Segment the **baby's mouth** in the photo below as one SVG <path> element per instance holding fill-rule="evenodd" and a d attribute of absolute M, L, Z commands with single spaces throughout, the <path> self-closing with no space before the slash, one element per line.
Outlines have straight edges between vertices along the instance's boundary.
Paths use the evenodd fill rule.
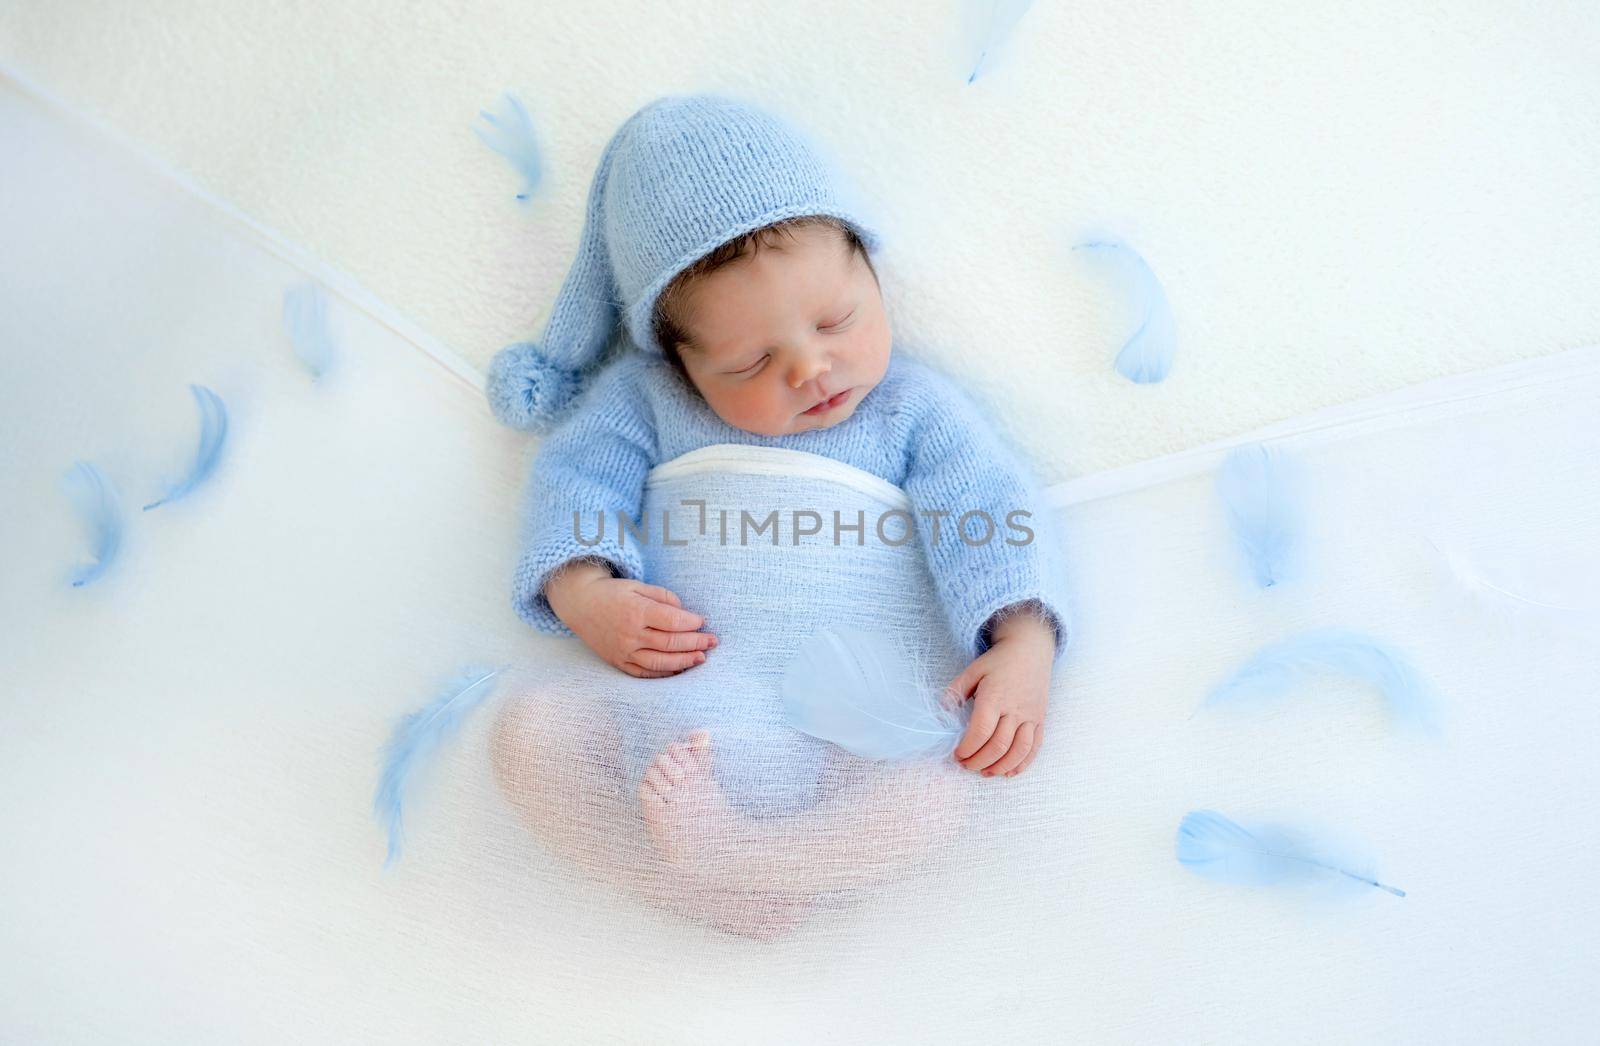
<path fill-rule="evenodd" d="M 807 415 L 815 415 L 824 413 L 841 405 L 853 389 L 848 388 L 802 412 Z"/>

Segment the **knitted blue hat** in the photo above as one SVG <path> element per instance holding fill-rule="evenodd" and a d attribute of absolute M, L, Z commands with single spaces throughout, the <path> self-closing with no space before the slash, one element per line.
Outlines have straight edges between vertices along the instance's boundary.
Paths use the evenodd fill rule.
<path fill-rule="evenodd" d="M 792 217 L 828 215 L 849 223 L 871 254 L 880 247 L 880 235 L 863 217 L 864 208 L 853 187 L 800 132 L 778 117 L 731 98 L 712 95 L 678 95 L 657 99 L 627 119 L 604 148 L 589 192 L 585 222 L 576 258 L 562 286 L 539 343 L 521 342 L 506 346 L 492 359 L 486 389 L 495 416 L 519 429 L 541 429 L 578 397 L 615 332 L 619 309 L 633 343 L 647 353 L 662 355 L 651 325 L 656 300 L 675 276 L 723 243 L 754 230 Z"/>

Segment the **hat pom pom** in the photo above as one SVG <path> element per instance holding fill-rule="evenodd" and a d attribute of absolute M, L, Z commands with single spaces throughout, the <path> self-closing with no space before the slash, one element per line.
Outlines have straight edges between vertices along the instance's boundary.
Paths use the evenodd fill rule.
<path fill-rule="evenodd" d="M 487 393 L 492 411 L 503 423 L 519 429 L 532 430 L 542 427 L 574 399 L 581 388 L 582 377 L 579 371 L 549 361 L 535 342 L 519 342 L 508 345 L 497 353 L 490 364 L 487 379 Z"/>

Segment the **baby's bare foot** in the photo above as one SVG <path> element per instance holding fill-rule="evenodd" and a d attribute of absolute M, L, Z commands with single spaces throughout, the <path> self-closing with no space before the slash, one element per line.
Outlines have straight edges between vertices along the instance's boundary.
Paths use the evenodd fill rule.
<path fill-rule="evenodd" d="M 717 844 L 729 844 L 737 819 L 712 774 L 710 734 L 704 729 L 691 732 L 683 741 L 670 743 L 655 759 L 644 774 L 639 791 L 642 814 L 651 837 L 662 857 L 676 865 L 698 865 L 714 860 L 710 852 Z"/>

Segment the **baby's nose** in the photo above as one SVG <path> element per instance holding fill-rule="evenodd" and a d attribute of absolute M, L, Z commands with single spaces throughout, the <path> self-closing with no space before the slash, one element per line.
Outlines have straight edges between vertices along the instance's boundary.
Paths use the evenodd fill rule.
<path fill-rule="evenodd" d="M 791 387 L 797 390 L 810 381 L 829 370 L 829 364 L 825 359 L 819 358 L 804 360 L 797 364 L 791 372 Z"/>

